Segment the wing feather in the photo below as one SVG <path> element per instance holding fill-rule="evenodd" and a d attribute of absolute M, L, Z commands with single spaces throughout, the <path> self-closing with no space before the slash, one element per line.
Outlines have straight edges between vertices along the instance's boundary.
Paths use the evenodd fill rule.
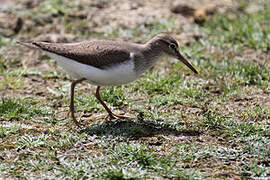
<path fill-rule="evenodd" d="M 115 41 L 93 40 L 91 41 L 86 41 L 78 43 L 56 43 L 36 42 L 32 42 L 33 45 L 38 47 L 43 50 L 72 59 L 78 62 L 96 67 L 102 69 L 108 66 L 126 61 L 130 59 L 130 53 L 131 51 L 126 47 L 131 45 L 127 43 L 127 46 L 123 46 L 122 42 L 120 46 L 120 42 Z"/>

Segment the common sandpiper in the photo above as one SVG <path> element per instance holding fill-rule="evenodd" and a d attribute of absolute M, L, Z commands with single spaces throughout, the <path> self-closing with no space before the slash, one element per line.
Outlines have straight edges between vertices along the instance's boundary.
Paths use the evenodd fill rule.
<path fill-rule="evenodd" d="M 108 86 L 119 85 L 129 83 L 137 79 L 143 73 L 155 64 L 155 63 L 161 56 L 166 55 L 179 59 L 195 73 L 198 74 L 197 70 L 179 53 L 179 46 L 176 40 L 168 34 L 164 33 L 157 35 L 153 38 L 144 44 L 133 43 L 121 41 L 105 40 L 94 40 L 72 43 L 59 43 L 37 42 L 34 41 L 30 42 L 17 42 L 20 44 L 33 48 L 39 49 L 47 53 L 51 58 L 56 60 L 57 64 L 68 74 L 74 79 L 71 84 L 71 88 L 70 109 L 68 113 L 69 115 L 71 112 L 72 119 L 76 125 L 81 125 L 76 119 L 74 113 L 74 89 L 77 84 L 83 81 L 86 81 L 97 86 L 95 96 L 108 113 L 110 118 L 130 118 L 120 115 L 114 114 L 101 98 L 99 92 L 101 86 Z"/>

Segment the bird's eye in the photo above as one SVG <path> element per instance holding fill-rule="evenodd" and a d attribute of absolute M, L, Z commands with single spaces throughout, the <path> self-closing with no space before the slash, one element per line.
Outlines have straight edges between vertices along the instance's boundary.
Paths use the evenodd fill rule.
<path fill-rule="evenodd" d="M 176 48 L 176 44 L 172 43 L 170 43 L 169 46 L 169 48 L 175 50 Z"/>

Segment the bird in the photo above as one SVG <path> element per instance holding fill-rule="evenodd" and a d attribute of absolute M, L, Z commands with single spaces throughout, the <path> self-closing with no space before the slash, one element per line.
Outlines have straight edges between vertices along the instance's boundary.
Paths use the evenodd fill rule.
<path fill-rule="evenodd" d="M 160 33 L 155 36 L 144 44 L 128 42 L 121 40 L 103 40 L 95 39 L 72 43 L 54 43 L 38 41 L 18 41 L 19 44 L 32 48 L 41 50 L 48 54 L 52 59 L 56 60 L 57 64 L 73 79 L 70 88 L 70 103 L 67 115 L 71 114 L 72 120 L 78 127 L 82 124 L 76 119 L 74 109 L 74 90 L 76 85 L 84 81 L 96 86 L 95 96 L 105 109 L 111 119 L 119 118 L 124 119 L 128 119 L 130 117 L 114 114 L 102 99 L 100 95 L 100 86 L 115 86 L 129 83 L 137 79 L 146 71 L 154 65 L 162 56 L 169 56 L 178 59 L 194 72 L 196 75 L 198 72 L 181 54 L 179 50 L 179 45 L 176 39 L 167 33 Z"/>

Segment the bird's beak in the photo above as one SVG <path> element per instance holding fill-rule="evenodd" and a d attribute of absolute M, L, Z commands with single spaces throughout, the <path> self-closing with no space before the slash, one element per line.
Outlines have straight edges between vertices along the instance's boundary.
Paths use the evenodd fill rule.
<path fill-rule="evenodd" d="M 197 70 L 179 53 L 181 52 L 177 52 L 177 58 L 181 61 L 187 66 L 195 73 L 198 74 Z"/>

